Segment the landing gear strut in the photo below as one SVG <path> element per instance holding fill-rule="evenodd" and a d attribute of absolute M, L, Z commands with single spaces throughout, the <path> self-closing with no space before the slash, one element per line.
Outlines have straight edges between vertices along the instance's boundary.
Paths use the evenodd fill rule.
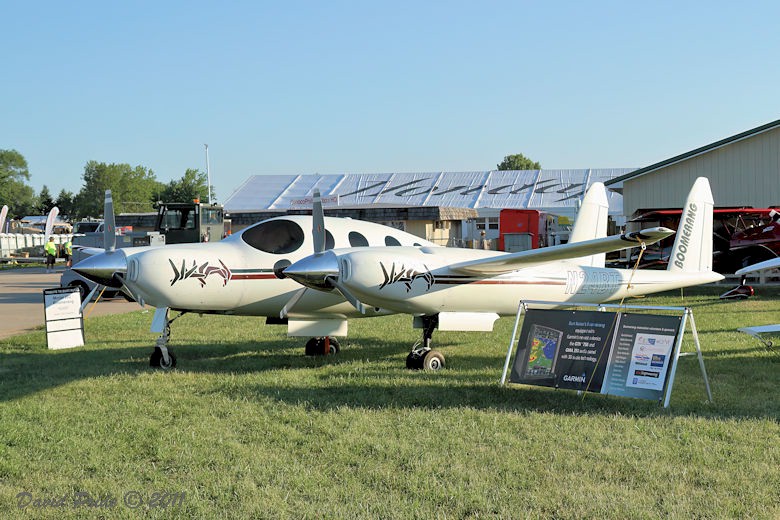
<path fill-rule="evenodd" d="M 176 357 L 173 352 L 167 346 L 171 332 L 171 324 L 185 313 L 182 312 L 177 316 L 169 320 L 167 318 L 162 335 L 157 339 L 155 348 L 150 357 L 150 367 L 157 368 L 164 370 L 169 370 L 176 367 Z"/>
<path fill-rule="evenodd" d="M 422 336 L 422 341 L 415 344 L 406 359 L 406 368 L 414 370 L 425 370 L 436 371 L 444 368 L 445 364 L 444 356 L 439 352 L 431 348 L 431 343 L 433 331 L 438 325 L 438 314 L 431 316 L 421 316 L 423 333 Z"/>
<path fill-rule="evenodd" d="M 338 341 L 335 337 L 326 336 L 324 337 L 318 337 L 312 338 L 306 343 L 305 350 L 305 355 L 310 356 L 332 355 L 340 353 L 340 345 Z"/>

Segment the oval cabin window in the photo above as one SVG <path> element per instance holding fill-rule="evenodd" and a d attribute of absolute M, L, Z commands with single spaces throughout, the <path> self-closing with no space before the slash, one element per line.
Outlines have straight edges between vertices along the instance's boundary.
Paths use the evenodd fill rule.
<path fill-rule="evenodd" d="M 348 238 L 349 242 L 352 247 L 367 247 L 369 244 L 367 239 L 361 234 L 355 231 L 349 232 Z"/>
<path fill-rule="evenodd" d="M 302 245 L 304 241 L 304 232 L 297 223 L 287 220 L 273 220 L 259 224 L 244 231 L 241 236 L 242 240 L 249 245 L 254 248 L 267 253 L 276 254 L 285 254 L 293 252 L 299 249 Z"/>

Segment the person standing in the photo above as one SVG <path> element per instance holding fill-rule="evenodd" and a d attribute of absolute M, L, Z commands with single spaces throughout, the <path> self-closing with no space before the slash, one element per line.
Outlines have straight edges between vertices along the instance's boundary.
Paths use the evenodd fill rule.
<path fill-rule="evenodd" d="M 487 250 L 491 250 L 492 248 L 492 242 L 490 239 L 486 238 L 486 232 L 483 230 L 481 233 L 480 245 L 482 249 Z"/>
<path fill-rule="evenodd" d="M 69 269 L 71 267 L 72 259 L 72 240 L 69 238 L 63 245 L 64 252 L 64 256 L 66 261 L 66 265 Z"/>
<path fill-rule="evenodd" d="M 54 266 L 56 258 L 57 252 L 57 246 L 54 241 L 54 237 L 52 235 L 46 244 L 44 248 L 46 253 L 46 273 L 54 272 Z"/>

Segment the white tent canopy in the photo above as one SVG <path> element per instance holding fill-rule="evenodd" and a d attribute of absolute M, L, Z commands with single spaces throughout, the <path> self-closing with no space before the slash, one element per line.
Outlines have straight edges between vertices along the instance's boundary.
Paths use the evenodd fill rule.
<path fill-rule="evenodd" d="M 225 205 L 227 212 L 299 209 L 311 205 L 311 196 L 315 188 L 321 191 L 324 206 L 354 207 L 359 206 L 442 206 L 478 209 L 487 208 L 536 209 L 559 214 L 574 214 L 585 190 L 594 182 L 604 182 L 631 172 L 634 168 L 592 169 L 412 173 L 312 175 L 256 175 L 249 178 L 226 200 Z M 610 215 L 622 215 L 622 197 L 619 193 L 609 192 Z"/>

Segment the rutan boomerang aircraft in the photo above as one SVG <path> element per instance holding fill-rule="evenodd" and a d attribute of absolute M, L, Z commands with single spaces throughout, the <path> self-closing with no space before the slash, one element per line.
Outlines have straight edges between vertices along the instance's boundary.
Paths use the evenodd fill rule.
<path fill-rule="evenodd" d="M 260 222 L 220 242 L 114 249 L 113 204 L 108 191 L 106 205 L 106 249 L 74 266 L 74 270 L 100 284 L 121 289 L 139 302 L 157 307 L 151 330 L 161 333 L 149 364 L 169 369 L 177 362 L 167 345 L 170 333 L 169 311 L 265 316 L 268 323 L 286 323 L 290 336 L 314 336 L 307 344 L 307 354 L 339 351 L 335 336 L 346 336 L 348 319 L 409 312 L 423 329 L 423 346 L 414 347 L 407 360 L 407 367 L 436 369 L 443 366 L 443 356 L 429 348 L 433 330 L 488 330 L 499 315 L 514 314 L 520 299 L 600 302 L 628 295 L 644 294 L 721 279 L 709 269 L 710 256 L 701 251 L 711 245 L 711 220 L 712 199 L 706 179 L 699 179 L 686 204 L 697 207 L 688 211 L 690 233 L 678 236 L 675 251 L 685 250 L 680 268 L 671 263 L 670 271 L 637 273 L 629 290 L 626 286 L 631 271 L 604 268 L 604 253 L 655 242 L 674 233 L 664 227 L 606 237 L 607 201 L 604 185 L 596 182 L 586 194 L 568 244 L 511 254 L 479 250 L 444 248 L 393 228 L 356 220 L 324 217 L 318 191 L 314 193 L 313 216 L 282 216 Z"/>

